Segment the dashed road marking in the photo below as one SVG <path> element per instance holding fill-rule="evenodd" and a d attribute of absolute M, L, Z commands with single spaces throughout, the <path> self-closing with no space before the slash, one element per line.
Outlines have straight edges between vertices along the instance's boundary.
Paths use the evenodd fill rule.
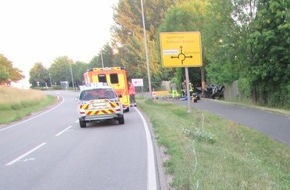
<path fill-rule="evenodd" d="M 68 127 L 55 135 L 56 137 L 59 136 L 71 128 L 73 126 L 70 126 Z"/>
<path fill-rule="evenodd" d="M 22 155 L 17 158 L 6 164 L 6 166 L 8 166 L 12 165 L 23 158 L 27 156 L 33 152 L 37 150 L 46 144 L 47 143 L 43 143 L 34 148 Z"/>

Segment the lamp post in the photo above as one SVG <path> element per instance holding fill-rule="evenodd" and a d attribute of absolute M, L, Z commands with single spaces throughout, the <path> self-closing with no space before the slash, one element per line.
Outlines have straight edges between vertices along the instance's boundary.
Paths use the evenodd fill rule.
<path fill-rule="evenodd" d="M 102 68 L 104 68 L 104 64 L 103 57 L 102 48 L 101 51 L 101 58 Z"/>
<path fill-rule="evenodd" d="M 71 63 L 69 63 L 71 75 L 71 78 L 73 90 L 75 90 L 74 85 L 74 81 L 72 69 Z"/>
<path fill-rule="evenodd" d="M 49 72 L 50 85 L 51 88 L 52 86 L 51 74 Z"/>
<path fill-rule="evenodd" d="M 147 189 L 153 190 L 157 190 L 157 185 L 155 169 L 154 164 L 155 166 L 155 161 L 153 158 L 154 152 L 153 150 L 147 149 L 148 155 L 149 160 L 148 163 L 152 163 L 148 165 L 147 172 L 147 178 L 148 180 L 147 185 L 148 183 Z M 141 4 L 142 17 L 143 29 L 144 39 L 144 43 L 146 58 L 147 71 L 148 79 L 148 83 L 150 95 L 149 96 L 151 99 L 152 97 L 151 83 L 150 74 L 149 64 L 148 53 L 147 44 L 146 31 L 144 13 L 143 6 L 143 2 L 144 1 L 140 0 Z M 149 141 L 148 143 L 149 147 L 153 145 L 149 145 L 153 142 Z"/>
<path fill-rule="evenodd" d="M 152 97 L 151 81 L 150 73 L 149 60 L 148 55 L 147 40 L 146 33 L 145 20 L 144 15 L 143 2 L 144 1 L 140 0 L 141 4 L 142 17 L 143 29 L 144 39 L 144 43 L 146 58 L 147 73 L 148 79 L 148 84 L 150 96 L 151 99 Z"/>

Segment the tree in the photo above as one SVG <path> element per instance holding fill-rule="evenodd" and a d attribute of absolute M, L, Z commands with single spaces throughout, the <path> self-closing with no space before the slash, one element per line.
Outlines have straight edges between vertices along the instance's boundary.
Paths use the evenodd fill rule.
<path fill-rule="evenodd" d="M 119 52 L 117 56 L 120 58 L 120 64 L 126 67 L 130 78 L 136 77 L 137 78 L 147 78 L 147 69 L 144 45 L 143 29 L 141 13 L 140 1 L 120 0 L 118 4 L 114 9 L 114 18 L 115 24 L 112 29 L 113 35 L 112 47 L 118 49 Z M 161 23 L 165 16 L 165 14 L 168 8 L 178 2 L 177 1 L 171 0 L 145 0 L 144 3 L 144 10 L 146 30 L 147 37 L 148 43 L 149 58 L 150 72 L 151 74 L 153 85 L 155 80 L 160 80 L 160 75 L 162 75 L 162 69 L 160 66 L 159 57 L 155 47 L 156 43 L 155 44 L 156 38 L 155 40 L 156 31 L 158 27 Z"/>
<path fill-rule="evenodd" d="M 98 65 L 99 65 L 106 67 L 121 66 L 116 63 L 115 64 L 113 58 L 114 60 L 113 50 L 109 44 L 107 43 L 102 49 L 99 53 L 98 56 L 99 60 L 98 58 Z"/>
<path fill-rule="evenodd" d="M 240 97 L 243 99 L 248 99 L 251 97 L 250 86 L 251 77 L 250 72 L 250 66 L 253 61 L 253 44 L 249 42 L 250 37 L 253 32 L 253 27 L 252 22 L 256 15 L 258 0 L 223 0 L 217 1 L 213 0 L 209 0 L 209 3 L 207 7 L 206 22 L 207 23 L 204 32 L 203 44 L 204 46 L 204 51 L 209 62 L 206 68 L 208 79 L 213 83 L 223 84 L 226 83 L 231 83 L 238 80 Z"/>
<path fill-rule="evenodd" d="M 181 31 L 179 32 L 190 31 L 202 31 L 204 26 L 204 16 L 206 5 L 204 1 L 191 0 L 187 0 L 180 4 L 170 8 L 167 13 L 164 21 L 158 29 L 158 32 L 176 32 Z M 199 68 L 189 68 L 190 76 L 190 81 L 195 84 L 200 84 L 201 79 L 200 70 Z M 185 78 L 184 69 L 182 68 L 179 68 L 171 70 L 175 73 L 170 75 L 172 80 L 173 74 L 177 81 L 178 87 Z M 170 70 L 167 71 L 170 73 Z M 160 52 L 160 50 L 157 51 Z M 158 43 L 159 45 L 159 40 Z"/>
<path fill-rule="evenodd" d="M 101 63 L 99 66 L 99 59 L 102 59 L 98 56 L 94 56 L 91 60 L 89 64 L 88 65 L 88 70 L 89 68 L 102 67 Z"/>
<path fill-rule="evenodd" d="M 42 63 L 35 63 L 35 64 L 30 71 L 30 78 L 29 80 L 33 87 L 40 86 L 46 86 L 44 85 L 50 86 L 53 84 L 56 85 L 56 84 L 60 84 L 60 81 L 68 81 L 72 86 L 72 77 L 73 75 L 74 83 L 76 87 L 83 84 L 83 74 L 87 71 L 88 67 L 88 64 L 83 62 L 77 61 L 74 63 L 72 59 L 71 59 L 66 56 L 62 56 L 55 59 L 51 66 L 50 65 L 49 69 L 45 68 Z M 71 69 L 72 71 L 72 75 L 71 74 Z M 50 82 L 52 83 L 51 85 Z"/>
<path fill-rule="evenodd" d="M 37 87 L 41 86 L 42 87 L 47 85 L 47 84 L 51 85 L 50 83 L 48 69 L 44 67 L 42 63 L 38 62 L 39 63 L 35 63 L 33 67 L 31 69 L 29 73 L 30 79 L 29 77 L 29 81 L 32 86 L 33 87 Z"/>
<path fill-rule="evenodd" d="M 113 52 L 115 51 L 113 50 L 118 51 L 118 49 L 113 49 L 108 43 L 104 45 L 98 54 L 98 55 L 93 58 L 90 62 L 88 66 L 88 68 L 99 68 L 104 66 L 105 67 L 110 67 L 121 66 L 119 57 L 118 52 Z"/>
<path fill-rule="evenodd" d="M 212 83 L 216 83 L 221 84 L 231 82 L 235 80 L 239 77 L 238 72 L 235 68 L 236 59 L 236 50 L 238 47 L 236 43 L 239 37 L 237 26 L 232 16 L 234 9 L 233 5 L 231 0 L 222 0 L 218 1 L 210 0 L 207 7 L 206 18 L 207 20 L 204 32 L 203 43 L 206 56 L 209 60 L 209 63 L 206 68 L 208 77 Z"/>
<path fill-rule="evenodd" d="M 0 70 L 0 82 L 1 80 L 0 85 L 8 82 L 9 77 L 9 73 L 7 68 L 3 65 L 2 66 L 2 62 L 1 61 Z"/>
<path fill-rule="evenodd" d="M 84 83 L 84 79 L 83 74 L 87 71 L 88 67 L 88 64 L 84 63 L 85 62 L 76 61 L 73 65 L 72 63 L 72 68 L 74 77 L 74 81 L 76 84 L 76 86 L 83 85 Z"/>
<path fill-rule="evenodd" d="M 271 106 L 283 106 L 287 105 L 290 92 L 286 90 L 290 85 L 290 56 L 289 52 L 290 42 L 290 22 L 289 13 L 290 1 L 280 0 L 260 0 L 257 8 L 257 16 L 253 22 L 254 31 L 251 37 L 251 41 L 253 48 L 254 55 L 252 64 L 251 65 L 252 87 L 255 101 L 267 104 Z"/>
<path fill-rule="evenodd" d="M 16 82 L 24 78 L 24 74 L 23 76 L 22 71 L 17 68 L 14 68 L 12 64 L 4 55 L 0 54 L 0 85 L 7 84 L 9 85 L 12 82 Z"/>
<path fill-rule="evenodd" d="M 68 56 L 63 56 L 55 59 L 49 69 L 49 73 L 51 74 L 52 83 L 55 84 L 60 84 L 61 81 L 66 81 L 71 82 L 72 80 L 71 76 L 71 72 L 70 68 L 71 68 L 73 64 L 73 60 L 67 57 Z"/>

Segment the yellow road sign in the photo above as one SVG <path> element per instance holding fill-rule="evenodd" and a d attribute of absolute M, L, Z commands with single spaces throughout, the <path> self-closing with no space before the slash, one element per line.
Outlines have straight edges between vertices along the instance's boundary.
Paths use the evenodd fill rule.
<path fill-rule="evenodd" d="M 160 33 L 160 39 L 161 51 L 162 63 L 164 67 L 201 67 L 202 65 L 202 59 L 201 40 L 201 36 L 200 32 L 196 31 L 194 32 L 166 32 Z"/>

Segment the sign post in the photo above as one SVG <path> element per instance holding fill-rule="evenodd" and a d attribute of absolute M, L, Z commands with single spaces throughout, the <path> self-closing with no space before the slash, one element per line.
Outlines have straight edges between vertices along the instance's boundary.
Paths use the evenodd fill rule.
<path fill-rule="evenodd" d="M 141 87 L 142 95 L 142 99 L 143 97 L 143 79 L 141 78 L 135 78 L 137 79 L 132 79 L 131 81 L 134 86 L 137 87 Z"/>
<path fill-rule="evenodd" d="M 160 33 L 160 43 L 161 51 L 162 65 L 165 67 L 185 67 L 187 98 L 188 108 L 188 112 L 191 112 L 190 99 L 189 84 L 189 80 L 188 67 L 202 67 L 202 59 L 201 38 L 201 34 L 197 30 L 193 32 L 166 32 Z"/>

